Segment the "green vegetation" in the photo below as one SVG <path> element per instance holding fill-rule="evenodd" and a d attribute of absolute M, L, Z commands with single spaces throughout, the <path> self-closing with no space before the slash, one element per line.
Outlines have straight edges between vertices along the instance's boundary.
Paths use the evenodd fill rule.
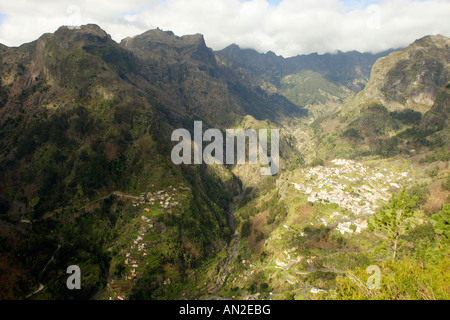
<path fill-rule="evenodd" d="M 316 104 L 326 104 L 329 100 L 331 96 L 342 100 L 347 94 L 344 90 L 333 83 L 328 81 L 318 73 L 309 70 L 305 70 L 298 74 L 291 75 L 284 77 L 281 81 L 280 93 L 283 95 L 293 103 L 299 106 L 304 106 Z"/>
<path fill-rule="evenodd" d="M 436 223 L 435 226 L 436 233 L 439 234 L 442 245 L 447 246 L 450 242 L 450 204 L 446 204 L 438 214 L 432 216 L 433 221 Z"/>
<path fill-rule="evenodd" d="M 391 203 L 374 216 L 369 221 L 369 229 L 372 231 L 382 233 L 387 239 L 388 243 L 392 243 L 393 248 L 392 251 L 392 261 L 394 262 L 396 258 L 399 245 L 401 245 L 401 236 L 406 234 L 410 229 L 412 225 L 412 218 L 417 216 L 413 209 L 417 200 L 416 196 L 411 199 L 406 193 L 401 192 L 399 196 L 391 198 Z"/>
<path fill-rule="evenodd" d="M 398 120 L 404 124 L 409 125 L 419 125 L 422 119 L 422 113 L 409 109 L 405 109 L 407 110 L 398 111 L 394 111 L 390 113 L 390 116 L 394 119 Z"/>
<path fill-rule="evenodd" d="M 117 44 L 100 28 L 91 24 L 76 30 L 62 28 L 38 41 L 18 48 L 3 48 L 0 85 L 0 260 L 3 276 L 0 298 L 63 299 L 206 299 L 215 296 L 236 299 L 254 298 L 263 299 L 449 299 L 449 276 L 450 206 L 446 203 L 450 186 L 448 171 L 448 77 L 439 52 L 422 62 L 390 58 L 383 84 L 380 75 L 374 74 L 367 88 L 382 88 L 354 95 L 367 81 L 375 55 L 353 53 L 285 58 L 232 48 L 214 54 L 199 35 L 179 37 L 156 29 Z M 171 160 L 171 132 L 179 127 L 192 131 L 194 120 L 202 120 L 205 128 L 281 129 L 279 175 L 262 178 L 258 166 L 204 165 L 174 165 Z M 422 95 L 421 86 L 411 87 L 411 81 L 424 72 L 423 84 L 436 96 L 434 105 L 414 104 L 403 107 L 394 104 Z M 81 266 L 83 291 L 68 291 L 66 285 L 68 265 Z M 370 276 L 365 268 L 376 264 L 381 270 L 381 289 L 371 290 L 365 285 Z M 358 157 L 355 161 L 330 161 Z M 431 50 L 434 42 L 426 42 Z"/>
<path fill-rule="evenodd" d="M 396 261 L 386 261 L 375 264 L 381 269 L 380 280 L 381 288 L 370 290 L 365 286 L 370 275 L 362 268 L 357 268 L 351 272 L 349 276 L 337 278 L 338 289 L 337 294 L 337 299 L 401 300 L 447 300 L 450 296 L 450 280 L 448 276 L 450 265 L 450 260 L 448 255 L 449 207 L 447 203 L 439 213 L 432 217 L 433 223 L 420 225 L 411 230 L 409 241 L 413 241 L 415 245 L 415 253 L 411 256 L 406 256 Z"/>
<path fill-rule="evenodd" d="M 441 161 L 446 162 L 450 161 L 450 151 L 449 149 L 445 147 L 440 147 L 442 148 L 437 148 L 433 150 L 433 152 L 420 159 L 420 163 L 432 163 L 437 161 Z"/>
<path fill-rule="evenodd" d="M 450 297 L 448 273 L 450 266 L 450 261 L 448 257 L 445 257 L 436 264 L 432 264 L 428 263 L 421 266 L 415 261 L 411 259 L 403 259 L 394 263 L 388 262 L 377 264 L 380 268 L 381 272 L 381 284 L 380 289 L 371 290 L 365 287 L 370 275 L 366 272 L 365 268 L 358 268 L 353 271 L 350 276 L 343 278 L 341 277 L 336 280 L 340 290 L 337 290 L 336 299 L 349 300 L 446 300 Z"/>
<path fill-rule="evenodd" d="M 450 175 L 448 175 L 446 180 L 442 182 L 442 189 L 449 191 L 450 191 Z"/>

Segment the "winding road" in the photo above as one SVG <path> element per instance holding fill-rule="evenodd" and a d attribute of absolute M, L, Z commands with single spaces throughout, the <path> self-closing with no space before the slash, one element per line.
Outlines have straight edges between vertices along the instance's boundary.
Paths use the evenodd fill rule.
<path fill-rule="evenodd" d="M 42 274 L 43 274 L 47 267 L 54 259 L 54 257 L 57 251 L 60 249 L 61 245 L 59 243 L 58 245 L 52 256 L 48 262 L 47 263 L 42 270 L 39 275 L 39 279 Z M 41 283 L 39 283 L 39 285 L 38 289 L 33 292 L 25 297 L 27 299 L 43 290 L 45 288 L 43 284 Z"/>
<path fill-rule="evenodd" d="M 338 273 L 342 273 L 344 274 L 348 272 L 346 271 L 332 270 L 327 268 L 323 268 L 315 269 L 307 271 L 297 271 L 296 268 L 300 262 L 301 261 L 295 260 L 290 260 L 287 265 L 283 270 L 283 274 L 287 282 L 291 284 L 295 284 L 296 282 L 288 277 L 285 272 L 290 269 L 296 274 L 302 275 L 306 275 L 311 274 L 317 272 L 323 272 Z"/>
<path fill-rule="evenodd" d="M 317 272 L 321 272 L 338 273 L 345 274 L 348 272 L 346 271 L 333 270 L 326 268 L 322 268 L 314 269 L 307 271 L 297 271 L 296 268 L 300 262 L 301 261 L 295 260 L 290 260 L 287 265 L 283 270 L 283 277 L 284 275 L 286 281 L 291 284 L 293 285 L 297 283 L 296 281 L 291 279 L 286 275 L 286 270 L 287 272 L 290 268 L 295 274 L 302 275 L 306 275 L 311 274 Z M 305 293 L 313 287 L 308 286 L 310 287 L 305 288 L 301 293 L 304 299 L 308 300 L 312 300 Z"/>

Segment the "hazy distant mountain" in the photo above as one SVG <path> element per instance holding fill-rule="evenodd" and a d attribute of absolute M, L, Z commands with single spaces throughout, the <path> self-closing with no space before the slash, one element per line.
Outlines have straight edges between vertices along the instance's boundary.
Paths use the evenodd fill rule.
<path fill-rule="evenodd" d="M 222 62 L 251 83 L 270 93 L 277 93 L 283 96 L 296 105 L 307 108 L 315 117 L 335 111 L 337 106 L 341 104 L 347 99 L 364 88 L 369 79 L 370 70 L 377 59 L 388 54 L 393 50 L 376 54 L 352 52 L 318 55 L 320 54 L 299 55 L 294 57 L 286 58 L 276 55 L 272 52 L 262 54 L 252 49 L 241 49 L 234 44 L 216 53 Z"/>
<path fill-rule="evenodd" d="M 376 54 L 354 52 L 338 52 L 334 54 L 320 54 L 299 55 L 294 57 L 286 58 L 276 55 L 272 52 L 262 54 L 252 49 L 241 49 L 236 45 L 231 45 L 226 48 L 217 52 L 218 56 L 233 67 L 247 69 L 253 73 L 257 77 L 269 82 L 279 84 L 280 80 L 286 76 L 297 74 L 306 70 L 313 71 L 320 74 L 327 80 L 338 86 L 344 86 L 356 92 L 360 91 L 368 80 L 372 66 L 378 58 L 385 56 L 391 52 L 392 50 Z"/>

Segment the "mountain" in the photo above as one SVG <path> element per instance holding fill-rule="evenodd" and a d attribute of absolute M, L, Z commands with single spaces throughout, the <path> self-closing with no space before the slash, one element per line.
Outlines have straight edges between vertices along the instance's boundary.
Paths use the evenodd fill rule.
<path fill-rule="evenodd" d="M 225 182 L 220 182 L 220 169 L 201 167 L 183 168 L 175 166 L 170 159 L 170 129 L 179 124 L 166 122 L 164 110 L 175 104 L 180 110 L 185 108 L 178 100 L 163 92 L 161 86 L 162 80 L 156 79 L 146 64 L 132 53 L 115 42 L 98 26 L 88 25 L 78 29 L 60 28 L 53 34 L 46 34 L 34 42 L 15 48 L 2 47 L 1 62 L 2 105 L 0 111 L 1 154 L 0 161 L 0 193 L 2 197 L 1 237 L 2 249 L 1 268 L 8 276 L 2 277 L 2 298 L 25 297 L 40 282 L 46 283 L 46 295 L 51 298 L 91 297 L 101 289 L 110 273 L 123 274 L 126 245 L 133 233 L 135 223 L 141 221 L 140 210 L 117 194 L 139 198 L 140 194 L 164 190 L 174 195 L 172 187 L 176 187 L 178 204 L 166 210 L 167 214 L 160 214 L 161 206 L 152 211 L 155 230 L 163 235 L 154 241 L 153 252 L 147 252 L 153 259 L 154 271 L 150 271 L 148 278 L 154 273 L 163 274 L 163 265 L 174 264 L 174 272 L 181 274 L 188 264 L 194 265 L 223 245 L 231 232 L 227 227 L 229 199 L 234 191 L 234 179 L 228 175 Z M 85 279 L 83 293 L 66 291 L 61 266 L 75 264 L 91 271 Z M 52 256 L 54 263 L 45 266 Z M 160 251 L 166 252 L 164 256 L 155 253 Z M 183 247 L 189 246 L 188 255 Z M 155 74 L 165 73 L 164 68 Z M 182 114 L 176 118 L 183 121 Z"/>
<path fill-rule="evenodd" d="M 300 55 L 288 58 L 276 55 L 272 52 L 263 54 L 251 49 L 240 49 L 238 45 L 233 44 L 216 53 L 222 63 L 230 67 L 252 84 L 269 93 L 277 93 L 283 96 L 296 105 L 307 108 L 310 113 L 314 118 L 334 112 L 338 106 L 355 93 L 363 89 L 369 78 L 371 68 L 377 59 L 389 54 L 392 50 L 376 54 L 353 52 L 338 52 L 334 54 L 318 54 Z"/>
<path fill-rule="evenodd" d="M 430 130 L 435 132 L 450 128 L 449 127 L 450 103 L 450 84 L 449 81 L 446 85 L 440 88 L 436 95 L 436 99 L 433 105 L 428 112 L 426 112 L 424 116 L 420 125 L 422 130 Z"/>
<path fill-rule="evenodd" d="M 171 160 L 171 132 L 178 128 L 186 128 L 192 132 L 194 120 L 202 120 L 204 127 L 215 127 L 223 130 L 249 122 L 265 128 L 290 117 L 303 117 L 308 113 L 278 94 L 270 95 L 244 82 L 231 70 L 217 64 L 212 50 L 207 48 L 201 35 L 177 37 L 173 33 L 153 30 L 117 43 L 97 25 L 87 25 L 80 28 L 61 27 L 54 34 L 45 34 L 37 40 L 16 48 L 1 46 L 0 71 L 0 180 L 2 257 L 0 262 L 2 270 L 11 275 L 2 279 L 2 297 L 23 297 L 41 282 L 46 282 L 46 293 L 50 298 L 89 297 L 97 293 L 110 275 L 125 276 L 124 258 L 135 224 L 141 222 L 142 202 L 139 207 L 124 199 L 140 199 L 140 195 L 153 194 L 153 198 L 169 193 L 173 205 L 155 204 L 150 213 L 155 232 L 162 234 L 161 238 L 150 240 L 155 246 L 146 252 L 152 260 L 153 269 L 140 268 L 141 282 L 137 286 L 127 287 L 127 296 L 141 297 L 143 286 L 159 288 L 152 294 L 146 289 L 145 294 L 155 298 L 166 294 L 154 282 L 168 272 L 173 279 L 183 279 L 187 271 L 213 257 L 218 248 L 223 248 L 231 238 L 228 209 L 233 195 L 240 190 L 239 181 L 227 168 L 220 166 L 175 166 Z M 75 262 L 92 271 L 82 293 L 66 291 L 61 266 Z M 299 157 L 282 140 L 280 148 L 283 158 Z M 46 267 L 48 260 L 55 261 Z"/>
<path fill-rule="evenodd" d="M 372 69 L 369 81 L 364 90 L 349 98 L 330 114 L 325 115 L 313 124 L 322 155 L 330 151 L 327 137 L 340 144 L 339 152 L 340 156 L 378 154 L 385 156 L 404 153 L 421 152 L 430 147 L 446 146 L 449 142 L 447 121 L 448 113 L 446 106 L 448 99 L 449 63 L 449 39 L 442 36 L 429 36 L 419 39 L 404 49 L 399 50 L 377 60 Z M 334 128 L 331 132 L 328 128 Z"/>
<path fill-rule="evenodd" d="M 218 52 L 217 55 L 227 63 L 232 65 L 233 67 L 246 69 L 253 73 L 258 77 L 268 82 L 279 83 L 279 80 L 286 76 L 296 74 L 302 71 L 308 70 L 319 73 L 327 80 L 339 86 L 345 86 L 355 91 L 360 91 L 364 86 L 368 79 L 372 66 L 378 58 L 385 56 L 393 50 L 377 54 L 361 53 L 354 51 L 345 53 L 340 51 L 334 54 L 320 54 L 299 55 L 294 57 L 286 58 L 276 55 L 272 52 L 262 54 L 252 49 L 240 49 L 238 45 L 233 44 Z"/>
<path fill-rule="evenodd" d="M 199 65 L 212 67 L 216 67 L 216 60 L 212 50 L 206 46 L 204 38 L 202 34 L 189 35 L 185 35 L 181 37 L 176 36 L 173 32 L 154 29 L 137 36 L 126 38 L 121 41 L 121 45 L 135 53 L 139 57 L 148 62 L 152 62 L 158 60 L 164 63 L 171 64 L 186 62 L 192 63 L 194 62 Z"/>
<path fill-rule="evenodd" d="M 428 37 L 415 43 L 424 54 L 412 54 L 407 64 L 386 63 L 412 49 L 376 55 L 355 52 L 283 58 L 272 53 L 262 54 L 233 45 L 219 52 L 211 51 L 201 34 L 182 36 L 158 29 L 116 42 L 99 26 L 90 24 L 77 28 L 62 27 L 16 49 L 0 45 L 0 253 L 0 299 L 202 299 L 216 295 L 246 297 L 260 292 L 291 291 L 276 269 L 276 256 L 288 246 L 302 245 L 302 254 L 330 254 L 330 260 L 353 267 L 371 259 L 352 260 L 345 253 L 361 254 L 359 244 L 369 247 L 378 245 L 371 235 L 356 244 L 332 233 L 335 229 L 314 227 L 316 220 L 343 210 L 326 203 L 310 204 L 296 192 L 315 179 L 303 177 L 304 171 L 314 168 L 314 176 L 321 176 L 332 157 L 383 156 L 402 171 L 406 165 L 386 158 L 416 148 L 435 149 L 437 158 L 444 159 L 448 133 L 448 80 L 445 45 L 447 39 Z M 195 120 L 202 120 L 204 128 L 231 129 L 280 129 L 280 174 L 262 178 L 258 166 L 238 165 L 175 165 L 171 159 L 173 129 L 185 128 L 192 133 Z M 392 76 L 412 73 L 422 61 L 426 69 L 420 83 L 427 94 L 400 86 L 396 95 L 384 99 L 383 90 L 376 90 L 380 79 L 397 82 Z M 418 95 L 434 100 L 423 112 L 390 106 L 403 100 L 399 96 L 414 97 Z M 77 264 L 82 270 L 82 291 L 66 290 L 67 268 Z M 367 189 L 355 185 L 345 190 L 353 196 Z M 374 167 L 383 162 L 376 157 L 366 161 Z M 319 277 L 310 281 L 315 285 L 329 281 Z M 301 243 L 300 230 L 307 235 Z M 428 70 L 433 80 L 427 81 Z"/>
<path fill-rule="evenodd" d="M 193 117 L 205 121 L 211 126 L 223 126 L 232 125 L 238 122 L 246 115 L 251 115 L 260 120 L 269 119 L 277 121 L 292 115 L 301 116 L 306 114 L 306 110 L 293 104 L 279 94 L 268 95 L 257 88 L 244 82 L 233 71 L 218 64 L 212 50 L 206 46 L 203 36 L 198 34 L 194 35 L 179 37 L 170 32 L 155 29 L 134 37 L 124 39 L 120 44 L 125 48 L 131 51 L 145 63 L 152 74 L 152 82 L 159 87 L 162 93 L 169 95 L 171 100 L 177 100 L 177 103 L 163 111 L 172 123 L 176 118 L 185 117 Z"/>
<path fill-rule="evenodd" d="M 404 299 L 444 300 L 449 298 L 449 279 L 439 273 L 446 274 L 450 265 L 448 240 L 445 234 L 449 229 L 450 192 L 448 107 L 449 103 L 449 76 L 446 70 L 449 53 L 446 38 L 438 35 L 421 38 L 407 48 L 399 50 L 377 60 L 367 75 L 368 84 L 360 91 L 348 92 L 349 88 L 327 78 L 326 72 L 311 68 L 287 75 L 282 73 L 283 58 L 269 54 L 260 56 L 251 50 L 245 51 L 242 63 L 237 46 L 230 47 L 231 59 L 222 61 L 268 92 L 277 92 L 308 109 L 309 117 L 283 127 L 294 148 L 300 152 L 305 163 L 284 170 L 274 183 L 260 184 L 260 189 L 245 188 L 241 199 L 235 207 L 235 215 L 242 244 L 241 257 L 230 272 L 229 280 L 220 292 L 222 297 L 292 300 L 377 299 L 391 300 Z M 373 281 L 380 281 L 378 289 L 372 286 Z M 339 89 L 347 94 L 339 98 Z"/>
<path fill-rule="evenodd" d="M 427 36 L 416 41 L 405 49 L 394 52 L 387 56 L 378 60 L 373 67 L 370 80 L 365 88 L 364 93 L 369 101 L 379 99 L 390 111 L 399 110 L 410 109 L 424 113 L 433 105 L 440 87 L 447 83 L 450 73 L 450 57 L 449 53 L 450 43 L 450 39 L 440 35 L 435 36 Z"/>

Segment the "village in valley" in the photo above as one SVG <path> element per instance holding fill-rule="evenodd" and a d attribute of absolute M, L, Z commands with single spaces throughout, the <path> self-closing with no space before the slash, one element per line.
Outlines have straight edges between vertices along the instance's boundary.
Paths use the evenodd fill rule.
<path fill-rule="evenodd" d="M 311 206 L 320 205 L 320 213 L 299 225 L 284 225 L 280 227 L 269 237 L 268 242 L 279 239 L 281 247 L 277 246 L 281 254 L 276 255 L 272 266 L 281 270 L 285 280 L 292 285 L 298 283 L 291 275 L 300 274 L 305 275 L 318 271 L 334 271 L 321 268 L 321 262 L 324 257 L 319 257 L 320 253 L 314 253 L 307 250 L 301 250 L 297 246 L 308 238 L 308 227 L 326 227 L 341 236 L 350 237 L 361 233 L 368 228 L 368 218 L 377 213 L 380 208 L 389 202 L 392 194 L 398 191 L 410 181 L 409 163 L 398 159 L 392 162 L 368 161 L 368 163 L 342 159 L 336 159 L 331 161 L 325 166 L 310 167 L 296 170 L 294 174 L 289 175 L 285 180 L 292 188 L 288 187 L 285 192 L 293 197 L 302 199 Z M 311 293 L 325 292 L 323 290 L 312 288 Z M 302 267 L 305 271 L 299 271 Z"/>
<path fill-rule="evenodd" d="M 343 210 L 344 214 L 336 211 L 331 214 L 328 218 L 324 217 L 319 218 L 319 222 L 326 226 L 331 222 L 337 220 L 348 220 L 351 216 L 357 218 L 353 220 L 339 223 L 336 230 L 343 234 L 346 232 L 351 233 L 358 233 L 367 228 L 367 218 L 376 213 L 377 209 L 389 201 L 393 192 L 397 191 L 408 181 L 408 172 L 397 168 L 393 170 L 386 168 L 369 167 L 359 162 L 342 159 L 336 159 L 331 161 L 330 166 L 327 167 L 321 166 L 314 167 L 302 170 L 303 179 L 303 183 L 292 182 L 296 190 L 308 196 L 307 201 L 312 203 L 319 202 L 323 204 L 335 204 Z M 350 228 L 353 223 L 354 227 Z"/>
<path fill-rule="evenodd" d="M 326 251 L 311 249 L 305 245 L 310 239 L 310 228 L 328 228 L 330 232 L 341 237 L 353 237 L 363 233 L 368 227 L 368 218 L 378 212 L 379 208 L 387 204 L 392 194 L 398 191 L 410 181 L 409 162 L 398 159 L 390 162 L 374 161 L 359 162 L 351 160 L 335 159 L 323 166 L 309 167 L 298 169 L 281 178 L 284 182 L 284 191 L 278 190 L 291 198 L 289 203 L 312 208 L 317 207 L 315 213 L 299 223 L 291 224 L 289 219 L 283 224 L 276 228 L 265 241 L 264 247 L 272 246 L 273 260 L 269 265 L 253 259 L 240 261 L 234 268 L 227 281 L 231 287 L 243 287 L 243 296 L 231 295 L 227 298 L 254 300 L 275 298 L 278 294 L 262 292 L 254 295 L 245 290 L 249 283 L 266 273 L 279 272 L 282 280 L 288 285 L 301 286 L 304 297 L 329 292 L 319 283 L 312 283 L 306 287 L 304 278 L 318 271 L 326 272 L 345 273 L 341 270 L 328 270 L 323 262 L 328 260 Z M 179 206 L 189 188 L 175 187 L 171 186 L 165 189 L 142 193 L 138 196 L 116 195 L 130 201 L 130 207 L 135 208 L 140 212 L 134 220 L 133 233 L 127 239 L 128 246 L 121 249 L 125 270 L 121 276 L 109 280 L 107 288 L 103 297 L 110 300 L 125 300 L 129 298 L 129 293 L 153 256 L 160 241 L 157 219 L 159 215 L 169 212 Z M 162 286 L 170 285 L 173 281 L 168 276 L 160 282 Z"/>

